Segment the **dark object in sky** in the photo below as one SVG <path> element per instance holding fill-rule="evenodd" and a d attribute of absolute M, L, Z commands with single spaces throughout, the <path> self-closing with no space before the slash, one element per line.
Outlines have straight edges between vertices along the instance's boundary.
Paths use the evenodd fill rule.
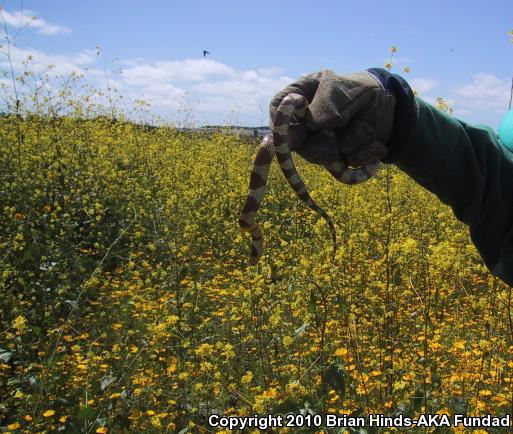
<path fill-rule="evenodd" d="M 205 50 L 203 50 L 203 57 L 207 57 L 205 56 L 211 53 Z"/>

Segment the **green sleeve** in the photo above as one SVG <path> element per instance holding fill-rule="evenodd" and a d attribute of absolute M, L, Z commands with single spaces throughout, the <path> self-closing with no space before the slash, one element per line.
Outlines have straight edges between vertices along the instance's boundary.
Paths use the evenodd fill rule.
<path fill-rule="evenodd" d="M 488 127 L 470 125 L 444 113 L 419 98 L 414 99 L 416 118 L 409 140 L 394 159 L 394 163 L 418 183 L 433 193 L 443 202 L 451 207 L 456 217 L 469 226 L 471 237 L 488 268 L 508 284 L 513 286 L 513 154 L 500 144 L 498 136 Z"/>

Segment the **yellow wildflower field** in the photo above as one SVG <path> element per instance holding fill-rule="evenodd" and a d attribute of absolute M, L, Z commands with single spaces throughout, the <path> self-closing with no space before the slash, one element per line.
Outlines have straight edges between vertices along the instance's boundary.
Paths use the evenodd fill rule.
<path fill-rule="evenodd" d="M 513 347 L 512 290 L 488 273 L 470 241 L 466 228 L 452 216 L 452 211 L 394 167 L 384 167 L 369 182 L 349 187 L 336 182 L 328 173 L 295 157 L 297 166 L 315 200 L 334 218 L 340 244 L 335 263 L 331 263 L 331 238 L 326 223 L 297 199 L 274 163 L 266 197 L 257 219 L 264 229 L 267 250 L 258 266 L 248 267 L 250 240 L 238 227 L 238 215 L 245 197 L 256 144 L 224 133 L 205 135 L 181 132 L 169 127 L 151 128 L 101 117 L 83 121 L 74 117 L 0 116 L 0 286 L 0 428 L 5 432 L 155 433 L 166 432 L 229 432 L 208 425 L 208 414 L 231 416 L 282 414 L 403 415 L 464 413 L 473 416 L 511 414 L 513 405 Z M 322 428 L 275 428 L 274 432 L 322 432 Z M 441 428 L 436 432 L 464 432 L 455 428 Z"/>

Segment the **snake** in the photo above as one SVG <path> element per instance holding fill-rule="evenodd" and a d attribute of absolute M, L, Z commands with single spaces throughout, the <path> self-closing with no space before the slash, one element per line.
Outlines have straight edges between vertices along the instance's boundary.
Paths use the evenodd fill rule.
<path fill-rule="evenodd" d="M 323 218 L 327 223 L 331 233 L 333 245 L 332 257 L 334 261 L 337 250 L 337 241 L 336 230 L 332 219 L 311 197 L 305 184 L 296 169 L 291 153 L 288 137 L 288 130 L 291 123 L 299 121 L 305 117 L 308 109 L 308 101 L 306 97 L 297 93 L 290 93 L 282 99 L 270 124 L 271 133 L 264 137 L 257 151 L 250 176 L 248 192 L 239 217 L 239 225 L 242 230 L 248 232 L 252 237 L 249 265 L 256 265 L 264 253 L 264 243 L 262 230 L 255 220 L 257 212 L 263 202 L 271 164 L 275 155 L 286 179 L 301 201 Z M 345 184 L 354 185 L 365 181 L 374 176 L 380 165 L 379 161 L 355 168 L 346 165 L 339 160 L 324 165 L 325 169 L 338 181 Z M 331 130 L 327 134 L 334 134 Z"/>

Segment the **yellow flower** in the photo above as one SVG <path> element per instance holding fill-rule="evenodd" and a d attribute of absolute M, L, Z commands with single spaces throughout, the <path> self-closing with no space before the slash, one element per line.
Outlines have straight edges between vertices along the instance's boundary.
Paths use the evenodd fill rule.
<path fill-rule="evenodd" d="M 26 328 L 26 319 L 22 316 L 21 315 L 17 317 L 11 323 L 13 328 L 17 330 L 18 333 L 23 333 Z"/>
<path fill-rule="evenodd" d="M 454 343 L 453 347 L 457 349 L 464 350 L 465 348 L 466 341 L 464 340 L 458 340 Z"/>
<path fill-rule="evenodd" d="M 282 339 L 283 344 L 285 348 L 289 347 L 292 343 L 293 342 L 293 338 L 289 336 L 284 336 Z"/>
<path fill-rule="evenodd" d="M 223 350 L 222 354 L 227 360 L 229 360 L 235 356 L 235 353 L 233 345 L 227 343 L 224 347 L 224 352 Z"/>
<path fill-rule="evenodd" d="M 195 351 L 196 354 L 201 357 L 205 357 L 210 354 L 213 349 L 214 348 L 212 344 L 204 343 L 200 345 Z"/>
<path fill-rule="evenodd" d="M 176 371 L 177 361 L 176 357 L 171 357 L 170 363 L 167 368 L 167 374 L 170 375 L 174 373 Z"/>
<path fill-rule="evenodd" d="M 55 412 L 54 410 L 48 410 L 43 413 L 43 417 L 47 418 L 52 416 L 56 413 Z"/>
<path fill-rule="evenodd" d="M 345 348 L 341 348 L 335 351 L 335 353 L 336 356 L 344 357 L 345 356 L 348 354 L 348 350 Z"/>
<path fill-rule="evenodd" d="M 262 396 L 268 398 L 273 398 L 277 397 L 278 393 L 276 388 L 274 387 L 270 387 L 269 389 L 263 392 Z"/>
<path fill-rule="evenodd" d="M 158 428 L 160 428 L 162 426 L 160 418 L 158 416 L 154 416 L 152 417 L 151 417 L 150 421 L 153 427 Z"/>
<path fill-rule="evenodd" d="M 391 46 L 389 49 L 389 50 L 391 53 L 395 53 L 397 50 L 396 46 Z"/>
<path fill-rule="evenodd" d="M 405 73 L 409 73 L 410 71 L 409 67 L 407 66 L 406 65 L 403 69 L 404 74 Z"/>
<path fill-rule="evenodd" d="M 109 431 L 108 430 L 107 428 L 103 426 L 104 427 L 99 427 L 96 431 L 97 434 L 105 434 Z"/>
<path fill-rule="evenodd" d="M 6 425 L 8 429 L 13 430 L 17 430 L 20 426 L 21 425 L 17 422 L 14 423 Z"/>
<path fill-rule="evenodd" d="M 180 318 L 176 315 L 171 315 L 167 317 L 166 322 L 169 325 L 173 325 L 177 323 L 179 319 Z"/>
<path fill-rule="evenodd" d="M 253 377 L 253 373 L 250 371 L 246 371 L 245 376 L 244 374 L 241 378 L 241 382 L 244 384 L 248 384 L 252 381 Z"/>

